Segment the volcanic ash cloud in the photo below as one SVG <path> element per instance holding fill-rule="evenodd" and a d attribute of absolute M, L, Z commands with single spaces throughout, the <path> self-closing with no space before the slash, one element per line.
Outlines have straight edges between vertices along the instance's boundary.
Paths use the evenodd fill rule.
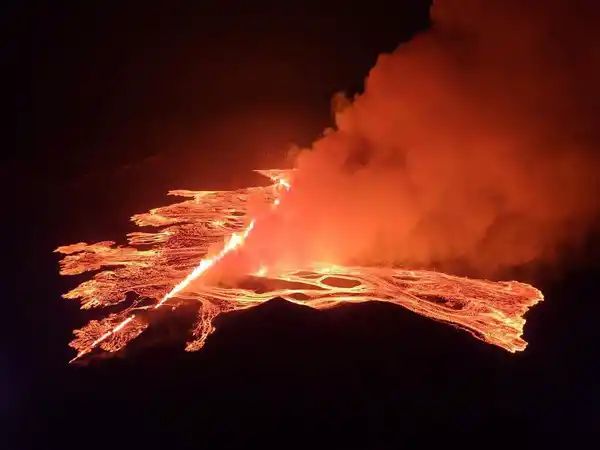
<path fill-rule="evenodd" d="M 363 93 L 346 103 L 337 96 L 336 126 L 297 157 L 293 191 L 272 218 L 256 230 L 256 252 L 292 264 L 317 260 L 339 263 L 392 264 L 468 271 L 477 275 L 496 276 L 523 264 L 553 261 L 562 248 L 578 244 L 598 214 L 597 149 L 600 138 L 597 126 L 600 70 L 599 36 L 594 26 L 600 18 L 592 2 L 546 2 L 512 1 L 442 0 L 432 6 L 432 29 L 399 46 L 393 53 L 381 55 L 367 77 Z"/>

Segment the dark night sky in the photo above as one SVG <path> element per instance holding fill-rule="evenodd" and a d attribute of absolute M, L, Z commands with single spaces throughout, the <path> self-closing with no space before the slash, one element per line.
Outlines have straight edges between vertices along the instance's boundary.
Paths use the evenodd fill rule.
<path fill-rule="evenodd" d="M 144 345 L 134 343 L 123 358 L 99 361 L 86 367 L 68 367 L 70 332 L 87 320 L 74 304 L 59 299 L 78 280 L 59 277 L 54 247 L 66 243 L 120 238 L 130 230 L 129 215 L 164 203 L 166 190 L 229 188 L 256 180 L 248 173 L 253 168 L 286 165 L 285 153 L 292 143 L 307 145 L 331 122 L 330 101 L 335 91 L 357 92 L 379 53 L 390 50 L 428 26 L 428 2 L 404 1 L 356 6 L 298 5 L 241 6 L 231 2 L 58 2 L 38 2 L 4 7 L 2 24 L 9 37 L 2 48 L 3 61 L 18 64 L 3 87 L 16 107 L 5 133 L 14 144 L 3 160 L 1 173 L 11 208 L 3 235 L 18 264 L 6 259 L 5 340 L 9 344 L 0 361 L 1 412 L 11 433 L 8 448 L 118 447 L 117 440 L 148 448 L 165 443 L 163 448 L 284 447 L 305 442 L 313 447 L 397 448 L 414 440 L 446 438 L 448 433 L 482 431 L 515 443 L 524 431 L 543 441 L 556 432 L 571 436 L 592 432 L 600 421 L 597 353 L 598 273 L 594 238 L 584 258 L 541 286 L 547 300 L 528 314 L 525 336 L 531 347 L 515 356 L 475 340 L 467 334 L 388 305 L 370 304 L 319 312 L 277 301 L 218 320 L 218 330 L 201 353 L 184 354 L 180 327 L 162 331 L 173 338 L 150 345 L 155 336 L 149 332 Z"/>

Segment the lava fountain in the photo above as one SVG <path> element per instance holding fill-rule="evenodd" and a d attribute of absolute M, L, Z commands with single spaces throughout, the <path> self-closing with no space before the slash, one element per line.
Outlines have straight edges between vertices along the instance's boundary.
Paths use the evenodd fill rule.
<path fill-rule="evenodd" d="M 220 314 L 255 306 L 275 297 L 317 309 L 326 309 L 346 303 L 373 301 L 387 302 L 402 306 L 414 312 L 468 331 L 477 338 L 511 352 L 523 350 L 527 344 L 523 339 L 524 315 L 528 309 L 543 299 L 542 293 L 530 285 L 514 281 L 501 282 L 464 278 L 433 271 L 367 266 L 343 266 L 320 261 L 292 269 L 279 269 L 262 265 L 247 273 L 247 277 L 274 288 L 252 289 L 239 282 L 233 286 L 201 279 L 223 259 L 238 252 L 261 219 L 250 215 L 249 199 L 258 199 L 268 206 L 267 213 L 275 213 L 291 188 L 293 172 L 284 170 L 257 171 L 272 181 L 270 185 L 227 191 L 199 191 L 177 190 L 168 193 L 187 200 L 132 216 L 137 226 L 154 227 L 157 231 L 128 233 L 128 246 L 117 246 L 114 242 L 80 243 L 59 247 L 55 251 L 65 255 L 60 264 L 61 275 L 74 275 L 89 271 L 98 271 L 94 276 L 63 296 L 68 299 L 78 299 L 82 309 L 105 308 L 115 309 L 102 320 L 92 320 L 82 328 L 74 331 L 75 339 L 69 344 L 78 352 L 72 361 L 95 351 L 117 352 L 142 333 L 149 325 L 149 316 L 169 306 L 172 310 L 188 302 L 199 302 L 198 316 L 186 346 L 187 351 L 199 350 L 214 329 L 213 319 Z"/>

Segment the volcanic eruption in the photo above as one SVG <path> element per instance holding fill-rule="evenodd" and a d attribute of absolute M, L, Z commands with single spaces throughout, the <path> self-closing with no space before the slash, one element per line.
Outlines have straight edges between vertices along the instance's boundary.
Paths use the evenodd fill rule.
<path fill-rule="evenodd" d="M 345 302 L 384 301 L 398 304 L 418 313 L 465 328 L 482 339 L 511 351 L 522 350 L 526 344 L 521 338 L 524 321 L 522 317 L 528 308 L 542 299 L 541 293 L 529 285 L 516 282 L 494 282 L 462 278 L 431 271 L 371 267 L 343 266 L 321 262 L 290 270 L 260 265 L 248 276 L 279 282 L 280 286 L 261 292 L 242 287 L 227 287 L 219 283 L 198 283 L 202 275 L 243 246 L 255 227 L 261 225 L 261 218 L 251 218 L 249 214 L 249 199 L 259 197 L 274 210 L 280 206 L 282 194 L 291 189 L 291 172 L 270 170 L 261 172 L 275 182 L 268 186 L 221 192 L 173 191 L 169 194 L 190 198 L 185 201 L 133 216 L 137 225 L 161 227 L 157 232 L 135 232 L 128 234 L 130 247 L 113 247 L 114 242 L 82 243 L 60 247 L 56 251 L 67 255 L 61 262 L 61 274 L 75 274 L 103 267 L 109 267 L 67 294 L 65 298 L 79 298 L 83 308 L 106 307 L 123 302 L 128 294 L 133 293 L 136 297 L 131 305 L 101 321 L 93 320 L 83 328 L 75 331 L 76 338 L 71 344 L 78 352 L 75 360 L 98 347 L 109 352 L 118 351 L 147 327 L 146 315 L 167 304 L 173 308 L 191 300 L 200 303 L 197 322 L 186 350 L 200 349 L 213 328 L 212 320 L 220 313 L 254 306 L 278 296 L 290 301 L 320 309 L 335 306 Z M 224 240 L 224 244 L 216 254 L 207 256 L 211 246 Z M 151 245 L 150 250 L 137 250 L 142 245 Z"/>
<path fill-rule="evenodd" d="M 552 2 L 543 10 L 526 2 L 444 0 L 434 3 L 431 29 L 379 59 L 366 80 L 364 92 L 352 99 L 337 94 L 335 103 L 336 127 L 325 131 L 313 145 L 295 155 L 293 170 L 259 170 L 271 184 L 228 191 L 170 191 L 186 200 L 133 216 L 135 224 L 155 231 L 131 232 L 126 247 L 110 241 L 62 246 L 61 275 L 99 271 L 64 297 L 79 300 L 83 309 L 110 307 L 114 312 L 75 331 L 76 359 L 96 350 L 117 352 L 149 326 L 151 315 L 192 302 L 198 303 L 198 316 L 185 349 L 198 351 L 214 328 L 213 319 L 221 313 L 255 306 L 274 297 L 320 309 L 351 302 L 378 301 L 393 303 L 430 318 L 464 329 L 479 339 L 512 352 L 524 350 L 523 329 L 526 311 L 544 298 L 539 289 L 517 281 L 490 281 L 445 274 L 465 269 L 481 277 L 499 279 L 519 265 L 553 261 L 563 247 L 577 244 L 592 222 L 598 209 L 595 154 L 591 150 L 598 138 L 592 114 L 600 66 L 600 54 L 580 44 L 592 31 L 592 20 L 571 29 L 557 29 L 555 19 L 563 16 L 565 4 Z M 565 70 L 561 57 L 578 61 Z"/>

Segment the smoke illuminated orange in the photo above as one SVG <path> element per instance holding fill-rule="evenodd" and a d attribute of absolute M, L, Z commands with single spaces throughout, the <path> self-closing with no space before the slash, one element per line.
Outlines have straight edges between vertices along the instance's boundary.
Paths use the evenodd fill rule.
<path fill-rule="evenodd" d="M 74 333 L 76 337 L 70 344 L 77 352 L 75 360 L 97 349 L 112 352 L 118 351 L 148 328 L 148 316 L 166 304 L 174 308 L 191 301 L 200 303 L 198 317 L 185 350 L 192 351 L 200 349 L 213 329 L 213 318 L 222 313 L 252 307 L 276 297 L 318 309 L 322 309 L 352 302 L 378 301 L 394 303 L 424 316 L 448 323 L 468 331 L 479 339 L 512 352 L 525 349 L 527 343 L 522 339 L 524 316 L 529 308 L 543 299 L 541 292 L 530 285 L 513 281 L 496 282 L 458 277 L 438 272 L 381 267 L 340 266 L 317 261 L 309 266 L 290 270 L 278 270 L 262 265 L 246 275 L 255 284 L 265 285 L 259 289 L 196 281 L 227 255 L 239 249 L 256 226 L 256 218 L 248 216 L 248 198 L 259 198 L 277 208 L 290 188 L 291 171 L 258 171 L 273 181 L 272 185 L 228 191 L 170 191 L 170 195 L 186 197 L 185 201 L 154 209 L 147 213 L 133 216 L 132 220 L 138 225 L 156 227 L 156 232 L 133 232 L 128 235 L 129 246 L 122 247 L 108 241 L 91 244 L 81 243 L 59 247 L 56 251 L 66 255 L 61 262 L 61 275 L 71 275 L 101 269 L 92 279 L 84 282 L 63 297 L 70 299 L 79 299 L 82 308 L 111 307 L 132 299 L 120 312 L 111 314 L 99 321 L 93 320 Z"/>

